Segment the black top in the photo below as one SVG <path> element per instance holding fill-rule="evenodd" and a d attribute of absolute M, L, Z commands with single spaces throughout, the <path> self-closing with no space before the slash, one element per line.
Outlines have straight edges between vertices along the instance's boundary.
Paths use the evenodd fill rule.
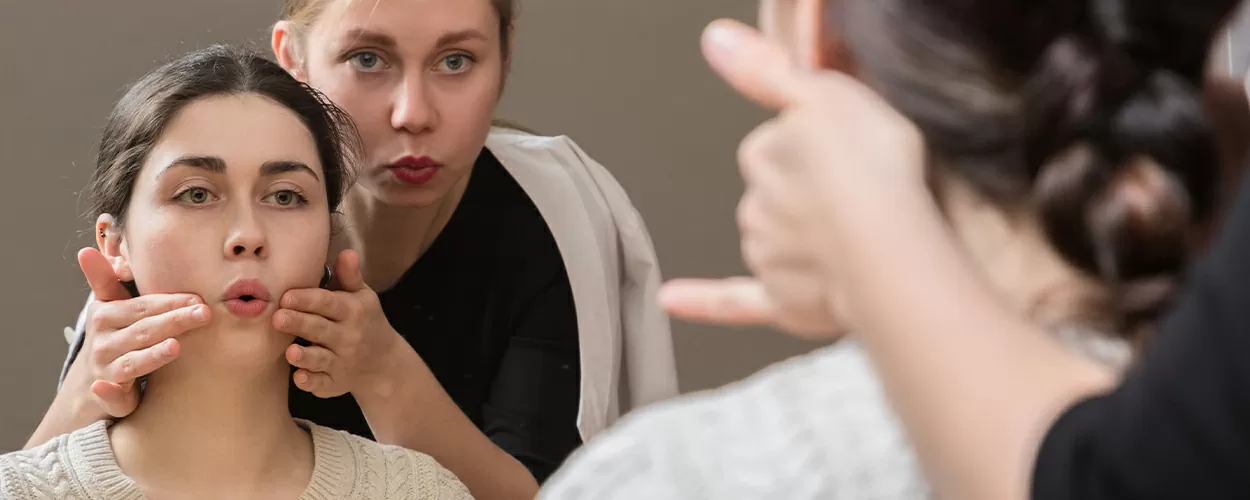
<path fill-rule="evenodd" d="M 1085 401 L 1069 409 L 1051 428 L 1041 447 L 1034 472 L 1032 495 L 1037 500 L 1150 499 L 1250 499 L 1250 176 L 1246 177 L 1235 209 L 1230 212 L 1219 240 L 1195 268 L 1189 287 L 1162 327 L 1138 368 L 1128 374 L 1122 386 L 1109 395 Z"/>
<path fill-rule="evenodd" d="M 461 202 L 439 237 L 393 288 L 378 294 L 387 320 L 413 347 L 462 411 L 497 445 L 523 463 L 540 482 L 545 480 L 581 442 L 576 425 L 580 396 L 580 370 L 577 327 L 573 296 L 565 266 L 550 230 L 532 201 L 493 155 L 484 149 L 476 162 Z M 290 408 L 293 415 L 326 426 L 373 438 L 366 421 L 351 395 L 322 400 L 291 385 Z"/>

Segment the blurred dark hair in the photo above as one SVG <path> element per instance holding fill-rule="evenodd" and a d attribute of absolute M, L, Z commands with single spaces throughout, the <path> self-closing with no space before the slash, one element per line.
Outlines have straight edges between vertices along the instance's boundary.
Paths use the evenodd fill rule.
<path fill-rule="evenodd" d="M 830 0 L 829 18 L 844 35 L 858 75 L 919 126 L 935 159 L 934 170 L 959 176 L 992 201 L 1009 209 L 1035 211 L 1050 242 L 1066 261 L 1112 287 L 1117 328 L 1131 337 L 1148 330 L 1171 299 L 1189 259 L 1188 236 L 1215 210 L 1220 161 L 1215 135 L 1201 96 L 1208 52 L 1224 21 L 1240 3 L 1233 0 Z"/>

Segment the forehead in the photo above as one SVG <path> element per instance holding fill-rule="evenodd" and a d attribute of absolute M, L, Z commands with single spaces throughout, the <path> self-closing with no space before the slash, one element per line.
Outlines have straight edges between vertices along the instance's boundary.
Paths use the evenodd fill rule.
<path fill-rule="evenodd" d="M 312 31 L 316 34 L 336 38 L 363 30 L 383 34 L 395 39 L 401 47 L 433 45 L 440 36 L 450 32 L 476 30 L 492 39 L 498 39 L 499 18 L 490 0 L 330 0 L 328 4 L 315 24 Z"/>
<path fill-rule="evenodd" d="M 310 131 L 295 112 L 268 98 L 255 94 L 242 94 L 210 96 L 193 101 L 182 108 L 168 124 L 144 164 L 144 172 L 155 175 L 157 167 L 162 167 L 180 157 L 188 155 L 216 156 L 225 160 L 229 174 L 255 175 L 263 163 L 275 160 L 289 160 L 302 162 L 319 171 L 320 165 L 316 144 Z"/>

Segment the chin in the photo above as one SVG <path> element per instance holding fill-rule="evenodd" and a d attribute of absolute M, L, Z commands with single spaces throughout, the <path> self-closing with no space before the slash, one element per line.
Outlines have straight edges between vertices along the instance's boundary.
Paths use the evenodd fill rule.
<path fill-rule="evenodd" d="M 387 206 L 406 208 L 422 208 L 432 206 L 436 204 L 447 196 L 449 191 L 444 182 L 440 179 L 423 186 L 415 186 L 403 184 L 389 179 L 372 181 L 365 187 L 376 200 Z"/>

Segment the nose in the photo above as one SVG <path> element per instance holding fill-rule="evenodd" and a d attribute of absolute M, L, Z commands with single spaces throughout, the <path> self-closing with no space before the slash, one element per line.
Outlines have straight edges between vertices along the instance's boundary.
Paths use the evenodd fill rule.
<path fill-rule="evenodd" d="M 259 258 L 264 259 L 268 257 L 267 235 L 263 225 L 251 208 L 241 208 L 237 210 L 224 245 L 224 253 L 227 260 L 243 258 Z"/>
<path fill-rule="evenodd" d="M 421 74 L 406 76 L 396 90 L 392 105 L 391 126 L 397 130 L 405 130 L 413 134 L 421 134 L 434 128 L 438 120 L 438 114 L 430 95 L 430 88 L 423 79 Z"/>

